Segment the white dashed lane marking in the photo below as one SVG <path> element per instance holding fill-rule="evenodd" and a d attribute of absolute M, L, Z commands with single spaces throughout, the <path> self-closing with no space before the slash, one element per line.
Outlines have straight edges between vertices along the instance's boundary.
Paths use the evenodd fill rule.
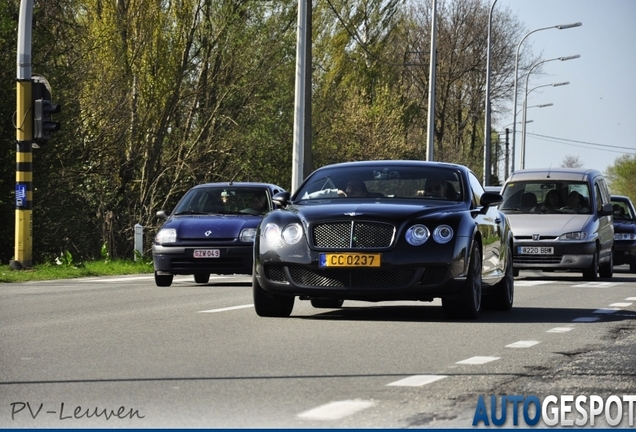
<path fill-rule="evenodd" d="M 387 384 L 387 386 L 408 386 L 413 387 L 422 386 L 442 379 L 448 377 L 444 375 L 415 375 Z"/>
<path fill-rule="evenodd" d="M 556 327 L 546 331 L 546 332 L 555 333 L 564 333 L 570 331 L 574 329 L 574 327 Z"/>
<path fill-rule="evenodd" d="M 337 420 L 373 406 L 375 402 L 362 400 L 347 400 L 343 401 L 335 401 L 309 410 L 296 415 L 301 418 L 316 420 Z"/>
<path fill-rule="evenodd" d="M 537 341 L 530 340 L 526 341 L 519 341 L 505 346 L 508 348 L 528 348 L 532 346 L 536 345 L 540 343 L 540 341 Z"/>
<path fill-rule="evenodd" d="M 573 322 L 594 322 L 600 320 L 600 318 L 598 317 L 581 317 L 573 320 Z"/>
<path fill-rule="evenodd" d="M 526 286 L 526 287 L 543 285 L 552 283 L 549 281 L 542 281 L 522 280 L 515 280 L 515 284 L 514 285 L 519 287 Z"/>
<path fill-rule="evenodd" d="M 455 364 L 471 364 L 475 365 L 479 364 L 483 364 L 500 359 L 499 357 L 479 356 L 475 356 L 458 362 Z"/>
<path fill-rule="evenodd" d="M 250 308 L 254 306 L 253 304 L 245 304 L 247 305 L 242 305 L 230 307 L 221 308 L 209 310 L 200 311 L 197 313 L 212 313 L 229 311 L 247 308 Z"/>
<path fill-rule="evenodd" d="M 588 282 L 586 283 L 573 285 L 573 287 L 578 288 L 607 288 L 616 286 L 622 284 L 619 282 Z"/>
<path fill-rule="evenodd" d="M 616 307 L 620 308 L 627 307 L 631 306 L 633 303 L 629 302 L 616 302 L 618 303 L 613 303 L 608 306 L 612 307 Z"/>

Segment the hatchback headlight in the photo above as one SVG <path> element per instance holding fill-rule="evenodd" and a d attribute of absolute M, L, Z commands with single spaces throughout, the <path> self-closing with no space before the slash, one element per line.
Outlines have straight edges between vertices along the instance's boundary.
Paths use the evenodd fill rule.
<path fill-rule="evenodd" d="M 634 233 L 615 233 L 614 240 L 630 241 L 635 240 L 636 240 L 636 234 Z"/>
<path fill-rule="evenodd" d="M 246 228 L 241 231 L 239 238 L 241 242 L 246 242 L 253 243 L 255 238 L 256 232 L 256 228 Z"/>
<path fill-rule="evenodd" d="M 585 240 L 589 237 L 587 232 L 569 232 L 571 233 L 566 233 L 561 235 L 558 240 L 571 240 L 578 241 Z"/>
<path fill-rule="evenodd" d="M 423 244 L 429 239 L 430 233 L 427 227 L 421 224 L 417 224 L 409 228 L 405 234 L 405 238 L 408 243 L 414 246 L 418 246 Z"/>
<path fill-rule="evenodd" d="M 454 234 L 453 230 L 450 226 L 446 225 L 440 225 L 434 230 L 433 234 L 433 238 L 437 243 L 441 244 L 445 244 L 452 240 Z"/>
<path fill-rule="evenodd" d="M 176 242 L 177 236 L 176 229 L 170 228 L 165 229 L 161 229 L 155 237 L 155 241 L 157 244 L 174 243 Z"/>

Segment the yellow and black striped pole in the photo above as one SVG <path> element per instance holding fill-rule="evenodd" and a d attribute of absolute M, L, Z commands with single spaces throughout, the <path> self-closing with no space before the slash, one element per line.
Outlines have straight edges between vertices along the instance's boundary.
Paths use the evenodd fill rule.
<path fill-rule="evenodd" d="M 15 221 L 15 243 L 14 260 L 11 264 L 11 268 L 18 269 L 28 268 L 32 266 L 32 230 L 33 226 L 32 211 L 32 174 L 33 170 L 32 161 L 32 139 L 33 135 L 32 114 L 32 80 L 17 80 L 17 118 L 16 136 L 17 140 L 16 157 Z"/>
<path fill-rule="evenodd" d="M 14 258 L 10 263 L 11 268 L 17 270 L 31 267 L 33 263 L 32 254 L 32 233 L 33 227 L 32 204 L 32 172 L 33 168 L 32 161 L 33 124 L 32 93 L 33 86 L 31 74 L 31 37 L 33 0 L 21 0 L 18 30 L 17 65 L 17 94 L 16 127 L 17 150 L 16 157 L 15 236 L 15 247 Z"/>

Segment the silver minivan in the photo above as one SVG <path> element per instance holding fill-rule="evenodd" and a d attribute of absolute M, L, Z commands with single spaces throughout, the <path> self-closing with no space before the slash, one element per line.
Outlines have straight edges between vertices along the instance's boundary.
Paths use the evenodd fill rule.
<path fill-rule="evenodd" d="M 508 216 L 513 233 L 513 260 L 515 276 L 522 269 L 530 269 L 550 271 L 559 270 L 581 271 L 585 280 L 596 280 L 598 276 L 610 279 L 613 275 L 613 255 L 614 233 L 610 195 L 606 180 L 599 170 L 580 168 L 546 168 L 542 169 L 527 169 L 516 171 L 507 179 L 502 192 L 504 201 L 499 208 Z"/>

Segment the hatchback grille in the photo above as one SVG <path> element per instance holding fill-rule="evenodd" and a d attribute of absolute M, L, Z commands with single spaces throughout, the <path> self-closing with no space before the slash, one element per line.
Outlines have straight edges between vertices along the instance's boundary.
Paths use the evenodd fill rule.
<path fill-rule="evenodd" d="M 315 247 L 319 248 L 342 249 L 373 249 L 386 248 L 390 247 L 393 241 L 395 233 L 395 227 L 391 224 L 386 223 L 355 221 L 348 221 L 346 222 L 341 222 L 317 224 L 313 228 L 312 240 Z"/>
<path fill-rule="evenodd" d="M 242 257 L 236 257 L 232 258 L 201 258 L 197 259 L 183 258 L 172 258 L 170 261 L 172 268 L 182 271 L 190 269 L 199 269 L 204 268 L 209 269 L 210 273 L 214 273 L 215 270 L 219 270 L 242 269 L 247 265 L 246 260 Z"/>

